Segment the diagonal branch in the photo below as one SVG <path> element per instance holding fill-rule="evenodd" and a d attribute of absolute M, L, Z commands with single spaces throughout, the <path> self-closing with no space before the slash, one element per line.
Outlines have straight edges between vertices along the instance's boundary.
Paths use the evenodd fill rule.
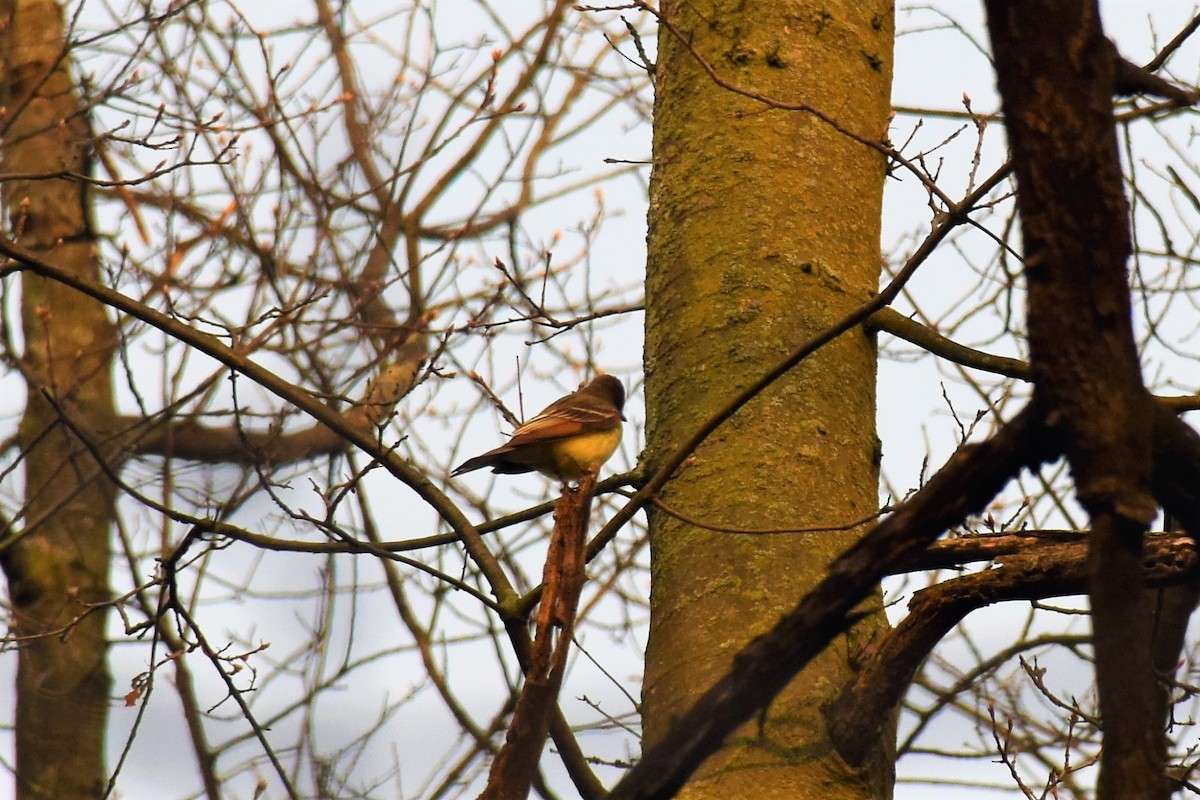
<path fill-rule="evenodd" d="M 803 667 L 855 621 L 854 607 L 870 593 L 893 564 L 912 558 L 945 530 L 988 503 L 1022 467 L 1032 467 L 1058 454 L 1054 439 L 1044 428 L 1038 406 L 1032 404 L 987 442 L 962 447 L 925 486 L 833 563 L 825 579 L 770 631 L 754 640 L 735 657 L 733 668 L 672 726 L 668 733 L 610 793 L 610 800 L 657 800 L 672 797 L 691 774 L 740 725 L 762 712 Z"/>

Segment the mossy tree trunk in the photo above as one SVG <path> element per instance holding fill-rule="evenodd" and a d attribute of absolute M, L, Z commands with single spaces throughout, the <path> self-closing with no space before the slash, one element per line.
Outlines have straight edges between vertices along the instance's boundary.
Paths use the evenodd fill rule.
<path fill-rule="evenodd" d="M 652 471 L 696 426 L 805 340 L 868 298 L 877 288 L 884 157 L 810 113 L 780 110 L 717 85 L 704 65 L 735 86 L 784 102 L 808 104 L 862 139 L 881 140 L 888 121 L 894 15 L 890 4 L 783 2 L 751 6 L 725 0 L 663 3 L 657 75 L 646 310 L 647 465 Z M 665 489 L 661 499 L 696 521 L 746 528 L 837 526 L 867 516 L 878 507 L 878 442 L 875 432 L 875 350 L 869 336 L 857 329 L 824 348 L 736 414 L 701 446 Z M 645 745 L 660 741 L 671 721 L 727 670 L 736 651 L 798 600 L 859 531 L 753 534 L 711 531 L 658 510 L 651 515 L 653 573 L 651 621 L 643 699 Z M 690 783 L 684 797 L 872 797 L 890 793 L 889 720 L 877 720 L 881 751 L 866 774 L 845 768 L 825 736 L 821 708 L 848 681 L 855 659 L 886 623 L 881 612 L 871 616 L 804 672 L 777 701 L 762 725 L 745 727 Z"/>
<path fill-rule="evenodd" d="M 24 365 L 29 394 L 20 428 L 25 504 L 0 557 L 7 580 L 15 631 L 22 638 L 18 657 L 16 731 L 16 787 L 19 800 L 95 800 L 105 792 L 104 740 L 111 682 L 105 661 L 110 535 L 115 499 L 114 488 L 73 431 L 105 432 L 114 414 L 111 373 L 116 334 L 103 306 L 64 286 L 26 273 L 22 282 Z M 88 173 L 89 125 L 70 70 L 61 10 L 53 0 L 6 0 L 0 6 L 3 107 L 0 159 L 5 173 L 32 176 L 3 183 L 3 201 L 8 217 L 7 235 L 47 260 L 95 280 L 99 272 L 86 183 L 74 178 L 45 178 L 36 176 Z"/>

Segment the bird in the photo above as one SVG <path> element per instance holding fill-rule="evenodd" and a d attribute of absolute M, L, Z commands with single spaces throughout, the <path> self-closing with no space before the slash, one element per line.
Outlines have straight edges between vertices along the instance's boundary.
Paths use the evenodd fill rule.
<path fill-rule="evenodd" d="M 580 389 L 555 401 L 516 429 L 506 444 L 467 460 L 453 470 L 451 477 L 486 467 L 499 474 L 521 474 L 536 471 L 564 482 L 577 480 L 586 472 L 595 471 L 610 458 L 620 441 L 625 393 L 624 385 L 614 376 L 602 373 Z"/>

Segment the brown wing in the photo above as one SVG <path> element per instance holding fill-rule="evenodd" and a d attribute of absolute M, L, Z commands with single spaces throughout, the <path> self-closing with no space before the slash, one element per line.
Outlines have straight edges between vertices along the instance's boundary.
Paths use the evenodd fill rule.
<path fill-rule="evenodd" d="M 602 376 L 583 388 L 552 403 L 541 412 L 517 428 L 507 443 L 461 464 L 451 474 L 456 475 L 485 467 L 492 467 L 493 472 L 515 474 L 531 471 L 537 467 L 530 465 L 540 455 L 538 446 L 561 439 L 620 427 L 623 417 L 621 411 L 624 399 L 624 391 L 619 381 L 608 376 Z"/>
<path fill-rule="evenodd" d="M 615 409 L 607 410 L 600 408 L 573 406 L 565 406 L 556 409 L 552 406 L 516 429 L 504 449 L 510 449 L 533 443 L 544 442 L 596 431 L 609 429 L 620 425 L 620 414 Z"/>
<path fill-rule="evenodd" d="M 523 444 L 546 441 L 587 433 L 619 427 L 623 418 L 621 411 L 624 399 L 624 389 L 618 381 L 610 376 L 601 376 L 584 387 L 552 403 L 535 416 L 516 429 L 506 449 Z"/>
<path fill-rule="evenodd" d="M 609 425 L 598 425 L 599 416 L 569 409 L 552 412 L 552 407 L 518 427 L 508 442 L 494 449 L 466 461 L 453 471 L 452 476 L 491 466 L 496 473 L 514 474 L 533 471 L 534 467 L 527 465 L 522 457 L 524 448 L 534 448 L 556 440 L 613 426 Z"/>

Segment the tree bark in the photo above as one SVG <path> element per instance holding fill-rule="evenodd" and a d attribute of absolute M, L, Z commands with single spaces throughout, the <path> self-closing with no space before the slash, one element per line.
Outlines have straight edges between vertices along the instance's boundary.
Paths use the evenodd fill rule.
<path fill-rule="evenodd" d="M 808 103 L 866 139 L 883 138 L 889 107 L 893 18 L 890 3 L 822 4 L 787 2 L 747 8 L 725 1 L 704 4 L 664 3 L 659 48 L 646 300 L 647 466 L 651 472 L 705 419 L 804 340 L 871 296 L 878 284 L 883 157 L 810 114 L 780 111 L 715 85 L 705 68 L 740 87 L 784 101 Z M 692 518 L 745 527 L 838 525 L 876 510 L 879 450 L 874 430 L 875 353 L 872 339 L 860 329 L 837 339 L 740 411 L 707 440 L 662 492 L 663 500 Z M 651 624 L 643 695 L 644 743 L 650 749 L 697 697 L 728 670 L 737 651 L 794 605 L 860 532 L 748 536 L 717 533 L 653 511 Z M 884 743 L 892 734 L 888 718 L 873 720 L 881 754 L 874 771 L 859 773 L 840 763 L 826 737 L 820 709 L 850 678 L 853 662 L 886 622 L 877 612 L 823 654 L 771 706 L 765 718 L 733 735 L 684 791 L 683 797 L 797 797 L 797 787 L 819 787 L 821 797 L 886 795 L 891 781 Z"/>
<path fill-rule="evenodd" d="M 106 430 L 114 417 L 110 369 L 117 337 L 103 306 L 60 284 L 26 273 L 21 284 L 28 395 L 19 435 L 23 455 L 25 504 L 0 558 L 7 579 L 16 636 L 21 637 L 17 669 L 16 786 L 18 800 L 92 800 L 103 795 L 106 777 L 104 747 L 111 679 L 105 661 L 110 527 L 115 511 L 115 491 L 88 452 L 60 421 L 59 413 L 69 413 L 80 430 Z M 3 102 L 1 163 L 6 173 L 87 175 L 90 128 L 69 67 L 61 9 L 51 0 L 7 0 L 0 6 Z M 87 185 L 73 178 L 34 178 L 2 184 L 11 237 L 48 260 L 95 280 L 98 270 Z"/>

